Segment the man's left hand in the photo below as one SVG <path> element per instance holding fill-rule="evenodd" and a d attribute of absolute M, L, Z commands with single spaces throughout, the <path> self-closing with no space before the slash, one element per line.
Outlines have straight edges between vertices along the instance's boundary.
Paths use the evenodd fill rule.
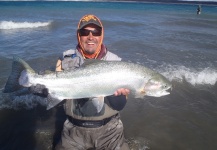
<path fill-rule="evenodd" d="M 115 91 L 114 95 L 116 96 L 123 95 L 127 95 L 131 92 L 130 91 L 129 89 L 122 88 L 118 89 L 117 91 Z"/>

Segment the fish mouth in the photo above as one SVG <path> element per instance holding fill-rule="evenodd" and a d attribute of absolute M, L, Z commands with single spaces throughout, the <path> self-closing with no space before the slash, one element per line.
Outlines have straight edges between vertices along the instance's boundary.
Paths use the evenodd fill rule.
<path fill-rule="evenodd" d="M 167 87 L 163 89 L 158 91 L 148 92 L 147 93 L 148 96 L 159 97 L 167 95 L 169 95 L 172 90 L 172 86 L 167 86 Z"/>
<path fill-rule="evenodd" d="M 159 94 L 161 94 L 161 96 L 169 95 L 171 93 L 167 91 L 163 91 Z"/>
<path fill-rule="evenodd" d="M 168 86 L 167 87 L 167 88 L 163 90 L 162 89 L 162 94 L 169 95 L 171 93 L 172 89 L 172 85 Z"/>
<path fill-rule="evenodd" d="M 166 89 L 162 90 L 162 96 L 167 95 L 169 95 L 171 93 L 172 89 L 172 84 L 170 87 L 169 85 Z"/>

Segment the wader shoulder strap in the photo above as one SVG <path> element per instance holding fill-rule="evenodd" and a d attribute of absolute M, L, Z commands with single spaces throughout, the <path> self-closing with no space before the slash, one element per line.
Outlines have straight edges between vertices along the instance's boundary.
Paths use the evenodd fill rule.
<path fill-rule="evenodd" d="M 79 54 L 78 50 L 68 50 L 64 52 L 63 53 L 62 58 L 60 58 L 62 61 L 62 68 L 65 70 L 72 70 L 81 66 L 84 62 L 84 60 L 80 53 Z"/>

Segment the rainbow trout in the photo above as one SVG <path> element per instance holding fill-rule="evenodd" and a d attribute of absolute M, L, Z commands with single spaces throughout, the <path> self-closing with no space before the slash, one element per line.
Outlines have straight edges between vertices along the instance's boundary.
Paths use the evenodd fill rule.
<path fill-rule="evenodd" d="M 42 75 L 37 74 L 25 61 L 17 57 L 14 57 L 13 62 L 11 75 L 10 75 L 5 87 L 5 92 L 12 92 L 17 90 L 23 87 L 27 87 L 34 86 L 38 84 L 44 85 L 48 90 L 48 103 L 47 110 L 53 107 L 63 100 L 66 99 L 77 99 L 84 98 L 97 97 L 96 101 L 94 102 L 97 106 L 99 112 L 104 102 L 104 96 L 113 95 L 116 90 L 120 88 L 125 88 L 129 89 L 131 94 L 136 98 L 142 98 L 147 95 L 147 96 L 151 96 L 158 97 L 170 94 L 167 90 L 171 88 L 171 83 L 162 75 L 152 70 L 141 65 L 136 64 L 127 62 L 117 61 L 109 61 L 91 60 L 86 62 L 79 68 L 71 71 L 53 72 L 48 74 Z"/>

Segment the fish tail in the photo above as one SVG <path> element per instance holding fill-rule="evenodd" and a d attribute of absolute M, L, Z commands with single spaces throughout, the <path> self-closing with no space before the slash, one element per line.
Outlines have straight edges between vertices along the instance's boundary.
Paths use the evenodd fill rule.
<path fill-rule="evenodd" d="M 5 86 L 4 91 L 4 93 L 9 93 L 14 92 L 21 89 L 22 88 L 24 87 L 19 84 L 19 79 L 24 77 L 21 76 L 25 76 L 25 78 L 29 78 L 28 77 L 28 73 L 35 73 L 35 72 L 25 61 L 20 58 L 16 56 L 13 57 L 12 69 L 11 74 L 10 74 Z M 23 71 L 26 70 L 26 74 L 23 74 L 22 71 Z M 27 82 L 29 81 L 27 80 L 29 79 L 25 80 Z"/>

